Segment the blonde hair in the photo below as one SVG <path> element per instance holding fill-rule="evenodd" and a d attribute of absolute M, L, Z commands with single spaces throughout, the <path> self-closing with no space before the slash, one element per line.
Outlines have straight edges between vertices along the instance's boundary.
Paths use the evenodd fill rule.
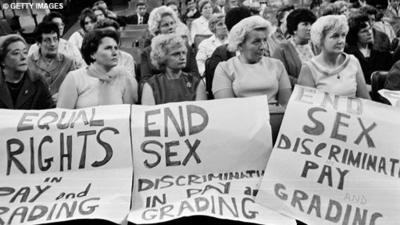
<path fill-rule="evenodd" d="M 230 32 L 229 35 L 228 42 L 229 40 L 228 49 L 229 51 L 233 52 L 237 51 L 239 46 L 245 41 L 247 35 L 252 31 L 258 29 L 265 29 L 268 38 L 272 30 L 272 26 L 271 23 L 260 16 L 252 16 L 242 20 L 234 26 L 233 27 Z"/>
<path fill-rule="evenodd" d="M 160 32 L 160 24 L 163 17 L 168 16 L 172 17 L 176 24 L 178 23 L 179 19 L 175 12 L 169 7 L 167 6 L 159 6 L 161 7 L 154 8 L 151 12 L 149 16 L 148 25 L 149 32 L 154 36 L 158 35 Z"/>
<path fill-rule="evenodd" d="M 157 36 L 152 39 L 151 50 L 150 56 L 151 62 L 157 69 L 161 70 L 165 70 L 165 63 L 167 59 L 167 56 L 169 52 L 173 48 L 177 47 L 186 46 L 185 42 L 181 35 L 177 34 L 162 34 Z"/>
<path fill-rule="evenodd" d="M 312 25 L 311 30 L 311 40 L 313 44 L 319 48 L 322 46 L 322 42 L 330 31 L 345 31 L 346 33 L 350 30 L 349 29 L 348 23 L 346 17 L 343 15 L 326 15 L 328 16 L 323 16 L 317 19 L 316 22 Z"/>

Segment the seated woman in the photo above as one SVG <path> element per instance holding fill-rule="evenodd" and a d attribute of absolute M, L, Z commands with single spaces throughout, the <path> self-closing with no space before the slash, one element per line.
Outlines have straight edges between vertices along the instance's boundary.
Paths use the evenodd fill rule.
<path fill-rule="evenodd" d="M 371 84 L 371 74 L 376 71 L 388 71 L 393 64 L 393 59 L 391 53 L 387 51 L 382 50 L 378 50 L 374 48 L 375 42 L 373 35 L 373 28 L 372 28 L 367 15 L 360 14 L 352 17 L 349 20 L 349 31 L 346 40 L 347 45 L 345 49 L 346 53 L 354 55 L 359 61 L 364 75 L 364 78 L 367 84 Z"/>
<path fill-rule="evenodd" d="M 118 35 L 115 31 L 107 29 L 97 29 L 88 33 L 83 40 L 82 49 L 82 54 L 84 59 L 89 66 L 70 72 L 65 79 L 60 88 L 58 98 L 57 107 L 74 109 L 101 105 L 124 104 L 134 104 L 137 100 L 137 83 L 133 76 L 123 67 L 118 67 L 118 47 L 119 39 Z"/>
<path fill-rule="evenodd" d="M 228 43 L 228 32 L 227 28 L 225 24 L 225 16 L 222 14 L 214 14 L 211 18 L 209 22 L 209 27 L 213 34 L 211 37 L 204 40 L 199 44 L 197 53 L 196 58 L 198 69 L 200 74 L 203 74 L 205 70 L 205 63 L 208 58 L 210 58 L 215 49 L 220 46 Z"/>
<path fill-rule="evenodd" d="M 279 60 L 263 56 L 266 49 L 267 38 L 271 29 L 271 24 L 260 16 L 252 16 L 242 20 L 233 27 L 230 31 L 228 49 L 232 52 L 239 51 L 241 55 L 230 58 L 228 61 L 220 62 L 215 71 L 212 88 L 215 98 L 247 97 L 261 95 L 267 95 L 269 104 L 279 104 L 285 107 L 291 94 L 291 85 L 286 71 L 283 64 Z"/>
<path fill-rule="evenodd" d="M 171 102 L 202 100 L 206 100 L 205 86 L 198 76 L 188 73 L 182 71 L 186 64 L 186 52 L 187 50 L 185 42 L 180 35 L 174 34 L 169 34 L 165 35 L 160 35 L 154 38 L 152 42 L 151 60 L 154 66 L 162 72 L 149 78 L 143 86 L 142 99 L 142 104 L 149 105 L 161 104 Z"/>
<path fill-rule="evenodd" d="M 18 35 L 11 34 L 0 37 L 0 108 L 13 109 L 44 109 L 53 108 L 54 104 L 48 86 L 43 82 L 41 78 L 30 73 L 28 69 L 28 51 L 26 42 L 22 37 Z"/>
<path fill-rule="evenodd" d="M 162 6 L 152 10 L 150 14 L 148 23 L 149 29 L 150 34 L 154 37 L 161 34 L 167 34 L 176 33 L 177 25 L 179 20 L 176 14 L 172 9 L 166 6 Z M 140 73 L 140 77 L 141 78 L 137 79 L 143 83 L 147 79 L 153 75 L 162 72 L 154 67 L 151 62 L 150 58 L 151 46 L 147 46 L 143 51 L 141 55 Z M 194 51 L 186 42 L 187 46 L 187 56 L 186 65 L 183 71 L 189 73 L 194 73 L 198 75 L 198 69 L 196 64 Z M 180 35 L 186 35 L 180 33 Z"/>
<path fill-rule="evenodd" d="M 287 20 L 287 31 L 292 37 L 287 41 L 282 42 L 272 55 L 272 57 L 280 60 L 284 65 L 288 73 L 291 84 L 293 87 L 297 82 L 298 76 L 302 67 L 302 63 L 308 61 L 314 56 L 316 52 L 313 48 L 310 42 L 310 31 L 311 25 L 316 21 L 316 17 L 311 10 L 305 9 L 295 9 L 288 15 Z"/>
<path fill-rule="evenodd" d="M 330 15 L 321 17 L 312 25 L 311 32 L 311 40 L 322 52 L 310 60 L 311 61 L 304 63 L 299 76 L 298 84 L 302 85 L 312 87 L 341 96 L 358 97 L 369 99 L 369 95 L 362 70 L 359 61 L 353 55 L 349 55 L 343 52 L 345 45 L 346 36 L 349 29 L 346 17 L 342 15 Z"/>
<path fill-rule="evenodd" d="M 210 17 L 211 19 L 213 9 L 212 8 L 212 4 L 210 0 L 200 0 L 198 3 L 198 8 L 201 15 L 200 17 L 193 20 L 190 27 L 191 39 L 192 42 L 194 42 L 196 34 L 197 35 L 212 35 L 212 33 L 209 28 L 208 24 L 209 22 Z"/>
<path fill-rule="evenodd" d="M 94 29 L 94 25 L 96 24 L 96 16 L 93 11 L 89 8 L 85 8 L 81 13 L 79 17 L 79 22 L 81 29 L 73 33 L 70 37 L 68 41 L 78 49 L 81 50 L 83 38 L 84 38 L 85 34 L 89 32 Z"/>

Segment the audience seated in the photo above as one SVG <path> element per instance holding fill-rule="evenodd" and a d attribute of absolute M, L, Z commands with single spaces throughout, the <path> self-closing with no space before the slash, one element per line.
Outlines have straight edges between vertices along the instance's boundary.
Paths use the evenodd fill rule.
<path fill-rule="evenodd" d="M 286 71 L 283 64 L 279 60 L 263 56 L 267 43 L 267 39 L 271 30 L 271 24 L 260 16 L 252 16 L 242 20 L 234 26 L 230 32 L 228 48 L 232 52 L 240 51 L 240 55 L 231 58 L 227 61 L 219 63 L 215 71 L 212 88 L 215 99 L 225 98 L 242 97 L 247 97 L 261 95 L 267 95 L 269 104 L 286 106 L 291 93 L 291 85 Z"/>
<path fill-rule="evenodd" d="M 228 43 L 228 31 L 224 22 L 225 18 L 224 14 L 214 14 L 210 19 L 209 24 L 209 28 L 213 34 L 210 38 L 204 40 L 199 44 L 196 56 L 196 59 L 199 72 L 202 76 L 205 70 L 205 62 L 212 54 L 216 48 L 220 46 Z"/>
<path fill-rule="evenodd" d="M 361 67 L 363 71 L 364 77 L 367 84 L 372 84 L 370 79 L 372 72 L 380 70 L 385 71 L 389 70 L 393 63 L 392 56 L 389 51 L 381 50 L 377 49 L 373 47 L 377 41 L 373 39 L 373 30 L 370 24 L 368 17 L 365 15 L 357 15 L 350 18 L 349 23 L 349 32 L 347 35 L 347 45 L 345 49 L 346 53 L 354 55 L 360 63 Z"/>
<path fill-rule="evenodd" d="M 138 99 L 137 84 L 135 79 L 122 67 L 118 67 L 118 49 L 119 37 L 116 31 L 105 29 L 95 29 L 87 34 L 83 40 L 82 49 L 82 54 L 84 59 L 89 66 L 70 72 L 62 84 L 59 93 L 57 107 L 62 108 L 75 109 L 102 105 L 125 104 L 134 104 Z"/>
<path fill-rule="evenodd" d="M 200 17 L 192 21 L 190 28 L 191 36 L 191 40 L 194 41 L 196 35 L 212 35 L 212 33 L 209 28 L 208 24 L 212 14 L 212 5 L 210 0 L 200 0 L 198 4 L 198 8 L 201 15 Z"/>
<path fill-rule="evenodd" d="M 28 59 L 28 63 L 29 71 L 36 76 L 40 77 L 46 82 L 49 87 L 50 93 L 53 97 L 54 101 L 57 101 L 58 92 L 60 87 L 66 76 L 69 72 L 79 68 L 76 64 L 74 60 L 63 54 L 58 51 L 59 47 L 59 41 L 60 37 L 59 33 L 59 29 L 56 23 L 50 22 L 41 22 L 37 27 L 35 32 L 36 34 L 36 42 L 39 48 L 39 49 L 31 54 Z"/>
<path fill-rule="evenodd" d="M 21 36 L 13 34 L 1 36 L 0 39 L 0 108 L 7 109 L 46 109 L 55 107 L 47 85 L 43 81 L 40 76 L 30 73 L 28 67 L 27 45 L 25 41 Z"/>
<path fill-rule="evenodd" d="M 316 22 L 312 25 L 311 32 L 311 40 L 321 51 L 318 55 L 314 57 L 309 61 L 304 63 L 300 73 L 298 83 L 301 85 L 312 87 L 341 96 L 358 97 L 369 99 L 369 95 L 362 70 L 357 58 L 352 55 L 347 54 L 343 52 L 345 46 L 346 36 L 349 29 L 346 17 L 342 15 L 329 15 L 318 18 Z"/>
<path fill-rule="evenodd" d="M 182 71 L 186 64 L 187 47 L 185 42 L 179 34 L 162 34 L 155 37 L 152 42 L 151 51 L 151 58 L 152 64 L 162 73 L 154 75 L 145 81 L 142 94 L 142 104 L 147 105 L 161 104 L 171 102 L 202 100 L 206 100 L 207 98 L 204 85 L 200 78 L 195 74 L 186 73 Z"/>
<path fill-rule="evenodd" d="M 43 18 L 43 22 L 51 22 L 56 23 L 59 29 L 59 35 L 60 35 L 58 47 L 58 52 L 63 54 L 74 60 L 76 65 L 79 67 L 82 67 L 86 65 L 86 64 L 83 59 L 79 49 L 66 40 L 67 39 L 62 38 L 64 31 L 65 25 L 63 16 L 60 13 L 56 12 L 51 12 Z M 31 45 L 29 49 L 28 56 L 32 55 L 35 52 L 39 50 L 39 47 L 37 43 L 35 43 Z"/>
<path fill-rule="evenodd" d="M 153 9 L 149 17 L 149 22 L 148 22 L 150 34 L 154 37 L 161 34 L 166 34 L 177 33 L 176 31 L 178 18 L 176 14 L 172 10 L 172 9 L 166 6 L 163 6 Z M 139 80 L 143 81 L 156 74 L 162 72 L 152 65 L 150 58 L 151 46 L 147 46 L 143 51 L 141 55 L 141 62 L 140 69 L 141 75 Z M 183 71 L 189 73 L 194 73 L 198 75 L 198 70 L 195 59 L 195 55 L 191 47 L 187 44 L 187 56 L 186 65 Z"/>
<path fill-rule="evenodd" d="M 306 9 L 296 9 L 290 13 L 287 18 L 287 32 L 292 36 L 289 40 L 282 43 L 279 46 L 272 55 L 272 57 L 279 59 L 284 65 L 288 73 L 291 84 L 293 87 L 297 82 L 298 76 L 302 67 L 302 63 L 310 60 L 317 53 L 314 49 L 310 41 L 310 31 L 311 25 L 316 21 L 316 17 L 310 10 Z"/>
<path fill-rule="evenodd" d="M 82 45 L 83 39 L 86 33 L 92 31 L 96 22 L 96 17 L 92 10 L 88 8 L 87 8 L 83 10 L 82 11 L 79 17 L 79 22 L 81 29 L 80 29 L 72 34 L 68 41 L 78 49 L 80 50 Z"/>
<path fill-rule="evenodd" d="M 148 24 L 149 14 L 147 11 L 147 7 L 145 2 L 143 1 L 138 1 L 136 4 L 136 13 L 132 15 L 126 17 L 126 24 Z"/>

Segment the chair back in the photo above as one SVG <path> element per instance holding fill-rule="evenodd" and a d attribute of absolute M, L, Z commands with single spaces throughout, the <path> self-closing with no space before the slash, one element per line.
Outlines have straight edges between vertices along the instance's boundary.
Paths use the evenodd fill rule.
<path fill-rule="evenodd" d="M 376 71 L 371 74 L 371 96 L 372 100 L 383 103 L 385 102 L 382 98 L 378 92 L 379 90 L 383 89 L 386 81 L 388 72 L 386 71 Z"/>
<path fill-rule="evenodd" d="M 204 40 L 212 36 L 213 35 L 206 35 L 200 34 L 196 34 L 194 38 L 194 41 L 193 41 L 196 52 L 197 52 L 199 44 Z"/>

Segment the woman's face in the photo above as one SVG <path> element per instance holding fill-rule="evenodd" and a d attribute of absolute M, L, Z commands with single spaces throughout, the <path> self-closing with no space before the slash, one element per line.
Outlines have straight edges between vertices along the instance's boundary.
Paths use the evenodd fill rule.
<path fill-rule="evenodd" d="M 159 29 L 161 34 L 167 34 L 174 33 L 176 30 L 176 22 L 173 18 L 172 16 L 163 16 L 160 23 L 160 27 Z"/>
<path fill-rule="evenodd" d="M 343 6 L 339 11 L 339 14 L 342 15 L 346 16 L 346 18 L 348 18 L 350 13 L 349 8 L 347 6 Z"/>
<path fill-rule="evenodd" d="M 12 71 L 23 72 L 27 71 L 28 67 L 27 58 L 28 51 L 27 53 L 27 48 L 24 42 L 20 41 L 19 41 L 11 43 L 7 48 L 7 52 L 8 51 L 2 63 L 2 64 L 4 68 Z"/>
<path fill-rule="evenodd" d="M 222 20 L 218 22 L 215 27 L 215 35 L 218 37 L 226 37 L 228 35 L 228 31 L 226 26 L 223 20 Z"/>
<path fill-rule="evenodd" d="M 202 16 L 203 16 L 208 19 L 211 17 L 212 13 L 212 7 L 210 3 L 206 3 L 203 7 L 201 12 Z"/>
<path fill-rule="evenodd" d="M 95 10 L 94 13 L 96 17 L 97 21 L 104 20 L 105 19 L 105 15 L 104 15 L 103 11 L 102 11 L 98 9 L 99 10 Z"/>
<path fill-rule="evenodd" d="M 109 37 L 103 37 L 105 38 L 101 39 L 100 46 L 99 44 L 97 51 L 91 56 L 94 58 L 95 62 L 107 68 L 111 68 L 117 65 L 118 63 L 118 47 L 117 43 L 113 38 Z"/>
<path fill-rule="evenodd" d="M 97 21 L 92 20 L 91 18 L 87 16 L 86 18 L 85 16 L 84 23 L 84 28 L 86 32 L 92 31 L 96 22 Z"/>
<path fill-rule="evenodd" d="M 239 48 L 240 50 L 241 55 L 246 59 L 248 63 L 256 63 L 260 61 L 263 56 L 266 49 L 267 37 L 267 33 L 263 30 L 251 30 L 247 35 L 245 42 L 241 44 Z"/>
<path fill-rule="evenodd" d="M 302 41 L 306 41 L 310 40 L 311 35 L 310 37 L 311 23 L 309 22 L 300 22 L 297 26 L 297 30 L 294 31 L 294 37 L 295 35 L 298 39 Z"/>
<path fill-rule="evenodd" d="M 342 53 L 344 50 L 346 39 L 347 32 L 346 32 L 342 30 L 334 29 L 335 30 L 330 30 L 327 34 L 323 42 L 322 49 L 322 51 L 324 51 L 328 53 Z"/>
<path fill-rule="evenodd" d="M 369 23 L 366 23 L 366 27 L 361 29 L 360 30 L 357 35 L 358 37 L 358 42 L 363 45 L 368 44 L 372 44 L 373 42 L 373 35 L 372 28 Z"/>
<path fill-rule="evenodd" d="M 170 68 L 171 69 L 181 69 L 185 68 L 186 64 L 187 51 L 186 46 L 182 45 L 180 46 L 176 46 L 169 49 L 169 53 L 167 54 L 166 67 Z"/>

